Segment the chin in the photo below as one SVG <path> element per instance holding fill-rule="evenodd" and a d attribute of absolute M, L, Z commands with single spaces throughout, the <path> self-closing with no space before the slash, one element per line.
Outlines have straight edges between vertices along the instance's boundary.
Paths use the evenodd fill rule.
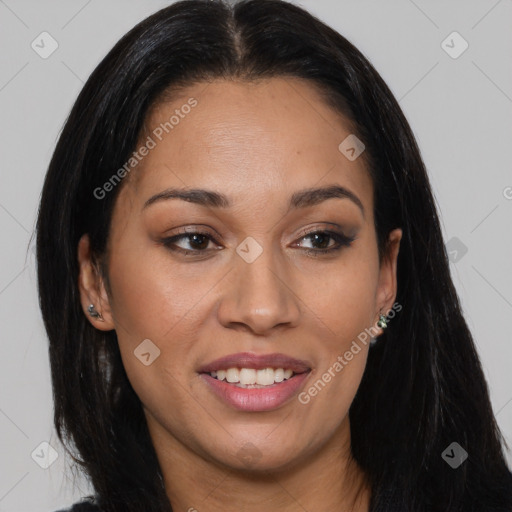
<path fill-rule="evenodd" d="M 297 443 L 289 442 L 280 439 L 269 442 L 268 439 L 261 442 L 255 441 L 248 441 L 237 442 L 233 440 L 220 454 L 209 453 L 211 457 L 217 460 L 220 464 L 239 471 L 245 471 L 253 473 L 264 473 L 281 471 L 292 467 L 298 464 L 303 459 L 297 447 Z"/>

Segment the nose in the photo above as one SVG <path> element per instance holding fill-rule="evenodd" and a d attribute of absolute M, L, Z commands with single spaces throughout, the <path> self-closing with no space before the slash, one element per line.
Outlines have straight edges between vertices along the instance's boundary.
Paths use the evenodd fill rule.
<path fill-rule="evenodd" d="M 277 254 L 273 254 L 270 249 L 265 249 L 255 261 L 247 262 L 236 253 L 232 264 L 236 266 L 227 278 L 225 288 L 217 312 L 219 321 L 224 327 L 228 328 L 248 331 L 258 335 L 268 335 L 274 330 L 281 328 L 297 326 L 300 316 L 300 300 L 294 292 L 290 269 L 287 270 Z"/>

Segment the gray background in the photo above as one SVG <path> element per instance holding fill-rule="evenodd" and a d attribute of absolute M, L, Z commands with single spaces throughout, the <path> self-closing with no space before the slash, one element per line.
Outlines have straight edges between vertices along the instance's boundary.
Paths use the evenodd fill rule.
<path fill-rule="evenodd" d="M 451 271 L 479 351 L 490 388 L 493 406 L 503 433 L 512 445 L 512 345 L 510 321 L 512 317 L 512 175 L 510 157 L 512 129 L 512 1 L 355 0 L 303 0 L 300 4 L 342 33 L 369 58 L 397 97 L 417 137 L 440 209 L 443 231 L 451 253 Z M 52 404 L 47 343 L 37 303 L 33 242 L 29 245 L 44 175 L 60 129 L 85 79 L 117 40 L 136 23 L 170 2 L 151 0 L 66 0 L 56 1 L 0 0 L 0 99 L 2 134 L 2 150 L 0 164 L 0 323 L 1 327 L 0 414 L 0 512 L 49 512 L 75 501 L 92 490 L 81 475 L 75 481 L 52 426 Z M 44 60 L 30 46 L 43 30 L 49 32 L 60 46 L 51 56 Z M 41 468 L 30 455 L 45 440 L 60 454 L 48 469 Z M 455 30 L 469 43 L 468 49 L 457 58 L 450 57 L 440 44 Z M 452 52 L 461 48 L 460 41 L 448 39 Z M 512 465 L 512 452 L 507 452 L 508 460 Z"/>

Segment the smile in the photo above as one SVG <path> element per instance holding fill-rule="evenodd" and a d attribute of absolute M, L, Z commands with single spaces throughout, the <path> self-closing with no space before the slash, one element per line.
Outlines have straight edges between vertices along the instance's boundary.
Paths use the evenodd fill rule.
<path fill-rule="evenodd" d="M 284 354 L 277 353 L 260 355 L 248 352 L 244 352 L 223 357 L 209 363 L 198 369 L 198 373 L 210 391 L 226 405 L 240 411 L 253 412 L 274 410 L 286 404 L 300 391 L 311 372 L 311 364 L 307 361 L 300 360 Z"/>
<path fill-rule="evenodd" d="M 220 381 L 225 381 L 238 387 L 249 389 L 253 388 L 264 388 L 274 384 L 283 382 L 291 378 L 294 373 L 292 369 L 275 368 L 256 369 L 250 368 L 228 368 L 230 369 L 210 372 L 210 376 Z"/>

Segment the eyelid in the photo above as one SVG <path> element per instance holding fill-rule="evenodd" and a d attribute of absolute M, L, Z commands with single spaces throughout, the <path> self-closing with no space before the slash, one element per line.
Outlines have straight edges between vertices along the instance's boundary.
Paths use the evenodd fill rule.
<path fill-rule="evenodd" d="M 340 252 L 343 248 L 350 247 L 352 243 L 358 237 L 347 235 L 341 231 L 337 225 L 337 229 L 329 229 L 318 226 L 304 228 L 295 240 L 292 246 L 297 247 L 303 239 L 311 235 L 319 233 L 326 235 L 335 241 L 334 246 L 322 249 L 303 248 L 304 252 L 309 255 L 318 256 L 326 255 L 337 252 Z M 184 249 L 175 245 L 176 240 L 186 239 L 188 235 L 199 235 L 204 237 L 210 242 L 219 246 L 221 245 L 210 232 L 200 228 L 197 226 L 187 226 L 180 228 L 180 231 L 159 241 L 171 251 L 184 254 L 198 256 L 202 253 L 206 255 L 218 249 Z"/>
<path fill-rule="evenodd" d="M 315 249 L 305 248 L 304 251 L 308 254 L 319 256 L 341 251 L 345 247 L 350 247 L 352 243 L 357 239 L 357 235 L 347 235 L 340 231 L 336 230 L 317 228 L 307 229 L 303 231 L 299 238 L 299 242 L 310 235 L 319 233 L 326 235 L 335 241 L 335 246 L 324 249 Z M 295 245 L 297 245 L 296 241 Z"/>
<path fill-rule="evenodd" d="M 221 245 L 216 239 L 214 235 L 210 232 L 194 226 L 189 226 L 184 228 L 180 228 L 180 231 L 176 232 L 169 236 L 164 237 L 159 241 L 165 245 L 170 246 L 174 240 L 186 239 L 187 235 L 199 235 L 203 236 L 207 238 L 213 243 L 217 245 Z M 176 248 L 177 251 L 182 250 L 186 252 L 192 252 L 192 251 L 180 248 Z M 203 252 L 208 252 L 206 251 L 200 251 Z"/>
<path fill-rule="evenodd" d="M 352 240 L 355 237 L 345 234 L 345 232 L 340 230 L 340 228 L 337 224 L 331 223 L 322 223 L 322 225 L 318 225 L 311 227 L 303 228 L 296 237 L 302 238 L 310 234 L 319 232 L 328 233 L 332 233 Z M 180 235 L 191 234 L 198 234 L 210 237 L 218 246 L 219 243 L 215 236 L 222 237 L 216 230 L 212 230 L 217 234 L 213 235 L 207 230 L 203 230 L 202 225 L 188 225 L 186 226 L 177 228 L 178 231 L 169 236 L 163 238 L 163 240 L 169 240 Z M 334 230 L 324 227 L 329 225 L 335 226 Z M 213 229 L 208 227 L 207 229 Z"/>
<path fill-rule="evenodd" d="M 333 234 L 347 239 L 348 240 L 355 240 L 360 229 L 354 227 L 350 229 L 348 226 L 344 228 L 338 224 L 332 223 L 326 223 L 324 222 L 311 227 L 302 228 L 298 235 L 299 238 L 315 233 L 319 232 Z"/>

